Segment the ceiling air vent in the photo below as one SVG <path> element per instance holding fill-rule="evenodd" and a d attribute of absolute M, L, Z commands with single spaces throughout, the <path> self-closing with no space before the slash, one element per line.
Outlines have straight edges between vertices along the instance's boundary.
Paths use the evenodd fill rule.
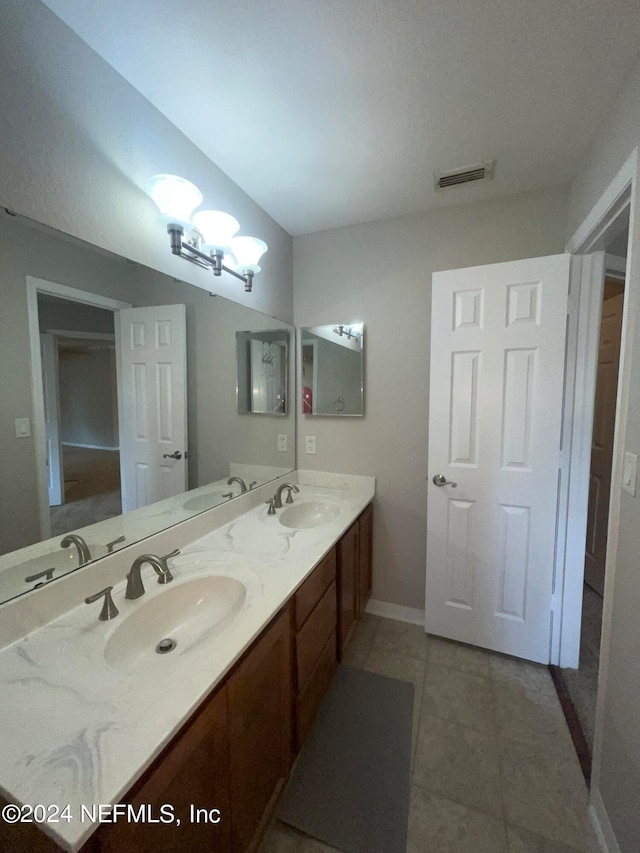
<path fill-rule="evenodd" d="M 436 190 L 457 186 L 462 184 L 484 180 L 489 180 L 493 177 L 493 173 L 495 165 L 495 160 L 479 163 L 440 173 L 434 173 L 434 185 Z"/>

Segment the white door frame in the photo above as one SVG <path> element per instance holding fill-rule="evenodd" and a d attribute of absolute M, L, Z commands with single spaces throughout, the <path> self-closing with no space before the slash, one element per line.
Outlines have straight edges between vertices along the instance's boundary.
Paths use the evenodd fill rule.
<path fill-rule="evenodd" d="M 590 795 L 589 816 L 593 831 L 603 848 L 617 849 L 616 841 L 599 789 L 604 728 L 604 706 L 606 701 L 612 617 L 618 542 L 618 526 L 622 476 L 622 452 L 625 447 L 629 392 L 631 377 L 631 338 L 634 319 L 630 306 L 637 306 L 640 275 L 640 240 L 635 222 L 636 211 L 640 202 L 640 187 L 638 183 L 639 150 L 636 148 L 568 244 L 568 251 L 582 252 L 598 246 L 598 241 L 611 223 L 626 206 L 629 211 L 629 234 L 621 343 L 619 378 L 617 395 L 611 494 L 606 561 L 600 658 Z M 589 464 L 588 460 L 578 460 L 584 466 Z M 578 569 L 567 565 L 567 571 Z"/>
<path fill-rule="evenodd" d="M 38 293 L 44 293 L 84 304 L 117 312 L 122 309 L 131 307 L 131 304 L 67 286 L 26 275 L 27 306 L 31 361 L 31 381 L 33 405 L 33 432 L 35 452 L 41 539 L 45 540 L 51 537 L 50 511 L 48 497 L 45 436 L 45 424 L 38 310 Z M 120 369 L 117 361 L 118 397 L 120 400 Z M 116 355 L 119 332 L 117 321 L 115 325 Z"/>
<path fill-rule="evenodd" d="M 48 482 L 49 487 L 48 494 L 49 507 L 58 506 L 64 503 L 64 488 L 62 454 L 62 448 L 60 432 L 60 421 L 59 358 L 56 339 L 49 331 L 40 334 L 43 384 L 43 399 L 45 415 L 45 434 Z"/>
<path fill-rule="evenodd" d="M 628 210 L 632 232 L 637 188 L 638 150 L 636 148 L 565 247 L 575 258 L 579 286 L 575 343 L 567 353 L 568 369 L 574 368 L 574 394 L 568 393 L 565 400 L 565 425 L 568 435 L 568 492 L 565 506 L 559 508 L 558 531 L 561 570 L 558 574 L 558 617 L 553 620 L 551 662 L 561 666 L 578 667 L 579 653 L 591 444 L 602 299 L 603 276 L 605 269 L 604 243 L 618 218 Z M 625 290 L 616 421 L 606 566 L 606 579 L 603 619 L 603 643 L 607 613 L 611 607 L 610 594 L 614 577 L 621 470 L 618 449 L 624 445 L 623 426 L 625 422 L 629 380 L 629 367 L 625 344 L 630 323 L 628 301 L 631 288 L 632 273 Z M 626 269 L 631 270 L 632 258 L 630 245 Z M 606 645 L 602 646 L 601 661 L 606 659 Z"/>

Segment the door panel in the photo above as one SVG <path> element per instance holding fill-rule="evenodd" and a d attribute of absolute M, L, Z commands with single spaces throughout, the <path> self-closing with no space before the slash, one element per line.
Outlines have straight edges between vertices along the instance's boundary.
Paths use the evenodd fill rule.
<path fill-rule="evenodd" d="M 548 662 L 553 572 L 569 262 L 568 254 L 438 273 L 433 275 L 431 375 L 429 437 L 429 503 L 427 550 L 426 631 L 532 660 Z M 435 486 L 431 478 L 440 473 L 453 485 Z"/>
<path fill-rule="evenodd" d="M 119 314 L 120 330 L 120 354 L 122 382 L 121 407 L 122 416 L 121 439 L 121 460 L 123 511 L 129 511 L 185 491 L 187 487 L 186 374 L 186 342 L 185 309 L 182 304 L 121 310 Z M 177 451 L 181 459 L 168 458 Z"/>

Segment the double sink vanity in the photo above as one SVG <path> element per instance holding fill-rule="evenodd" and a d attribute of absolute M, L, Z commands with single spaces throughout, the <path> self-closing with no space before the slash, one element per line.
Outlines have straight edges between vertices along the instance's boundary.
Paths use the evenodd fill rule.
<path fill-rule="evenodd" d="M 0 793 L 4 804 L 44 807 L 27 822 L 0 821 L 0 849 L 15 851 L 86 851 L 211 850 L 240 852 L 256 849 L 345 648 L 351 630 L 370 594 L 373 478 L 296 471 L 205 512 L 40 589 L 35 607 L 27 606 L 31 594 L 4 604 L 0 610 L 0 753 Z M 126 577 L 135 561 L 145 593 L 126 598 Z M 83 603 L 109 585 L 115 610 L 102 612 L 102 600 Z M 147 562 L 149 553 L 161 559 Z"/>

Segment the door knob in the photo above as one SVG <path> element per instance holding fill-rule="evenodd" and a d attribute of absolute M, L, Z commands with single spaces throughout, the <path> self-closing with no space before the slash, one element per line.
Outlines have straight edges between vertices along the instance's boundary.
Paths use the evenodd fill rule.
<path fill-rule="evenodd" d="M 440 474 L 433 475 L 432 481 L 435 485 L 439 487 L 447 485 L 451 485 L 453 489 L 457 487 L 457 483 L 452 481 L 448 481 L 444 475 Z"/>
<path fill-rule="evenodd" d="M 174 453 L 170 454 L 163 454 L 163 458 L 165 458 L 179 460 L 182 458 L 182 453 L 179 451 L 175 451 Z"/>

